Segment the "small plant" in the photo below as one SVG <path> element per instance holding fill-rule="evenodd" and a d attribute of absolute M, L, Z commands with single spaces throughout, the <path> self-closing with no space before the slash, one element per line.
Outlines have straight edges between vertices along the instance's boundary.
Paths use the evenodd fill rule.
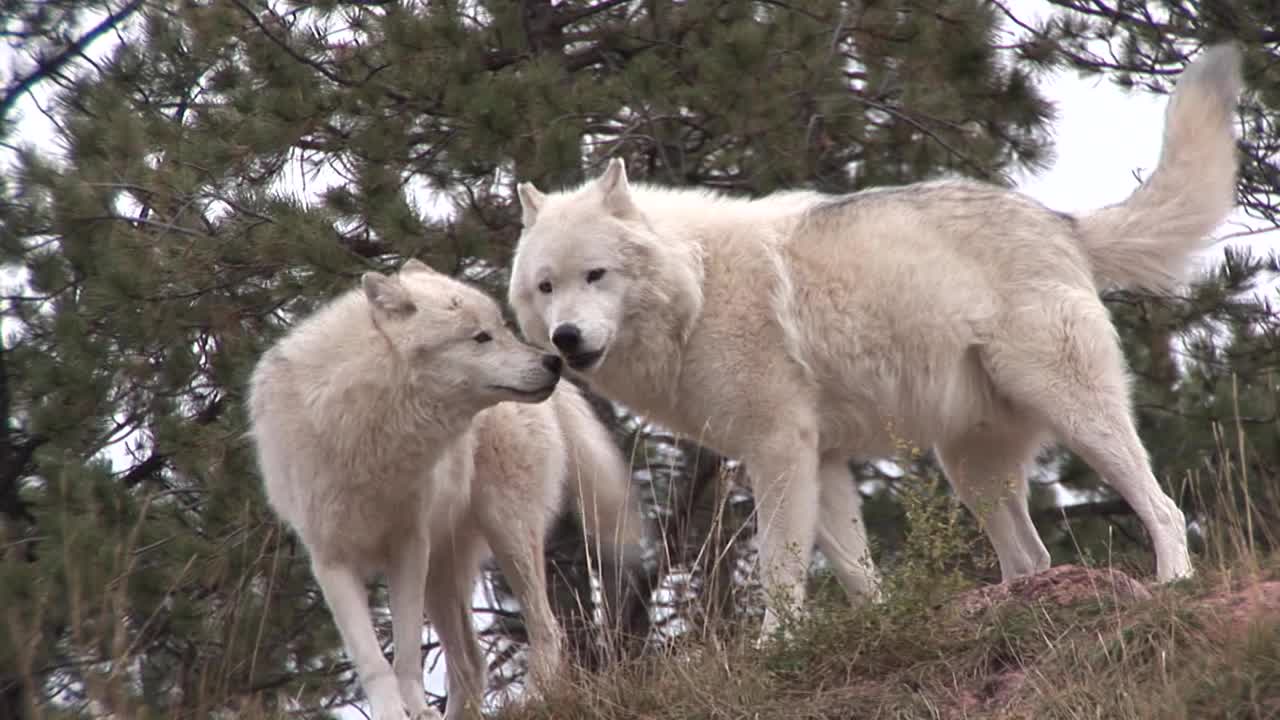
<path fill-rule="evenodd" d="M 894 484 L 894 493 L 904 512 L 905 536 L 892 563 L 885 563 L 885 590 L 887 595 L 896 600 L 889 607 L 909 611 L 928 608 L 948 596 L 973 586 L 974 571 L 990 568 L 993 564 L 990 543 L 982 534 L 974 517 L 951 493 L 949 484 L 936 468 L 926 466 L 920 474 L 908 474 Z M 900 439 L 897 443 L 899 466 L 906 468 L 921 467 L 922 450 Z"/>

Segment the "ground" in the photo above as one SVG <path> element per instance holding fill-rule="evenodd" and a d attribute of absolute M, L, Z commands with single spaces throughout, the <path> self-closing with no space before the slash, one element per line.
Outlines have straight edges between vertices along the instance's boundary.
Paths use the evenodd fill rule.
<path fill-rule="evenodd" d="M 927 577 L 914 592 L 906 587 L 884 605 L 869 609 L 819 605 L 791 625 L 792 638 L 769 643 L 759 653 L 742 640 L 697 641 L 670 648 L 599 675 L 568 678 L 543 699 L 508 708 L 498 714 L 505 720 L 592 718 L 756 718 L 760 719 L 931 718 L 1280 718 L 1280 562 L 1208 571 L 1195 579 L 1163 587 L 1139 581 L 1119 570 L 1066 565 L 1006 584 L 932 593 Z"/>

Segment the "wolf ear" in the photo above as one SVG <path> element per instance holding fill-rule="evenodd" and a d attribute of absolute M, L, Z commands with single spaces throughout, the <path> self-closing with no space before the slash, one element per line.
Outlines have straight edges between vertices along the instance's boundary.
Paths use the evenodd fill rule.
<path fill-rule="evenodd" d="M 370 304 L 377 310 L 390 316 L 406 316 L 416 311 L 416 307 L 404 287 L 397 281 L 385 275 L 375 272 L 365 272 L 361 278 L 362 288 Z"/>
<path fill-rule="evenodd" d="M 526 229 L 532 226 L 544 202 L 545 195 L 538 190 L 528 181 L 517 185 L 517 192 L 522 208 L 522 224 Z"/>
<path fill-rule="evenodd" d="M 630 217 L 639 213 L 632 200 L 624 162 L 621 158 L 614 158 L 609 163 L 605 171 L 598 179 L 597 184 L 601 191 L 606 209 L 612 214 L 618 217 Z"/>
<path fill-rule="evenodd" d="M 400 273 L 409 272 L 422 272 L 436 274 L 438 272 L 425 263 L 415 258 L 410 258 L 404 262 L 400 268 Z"/>

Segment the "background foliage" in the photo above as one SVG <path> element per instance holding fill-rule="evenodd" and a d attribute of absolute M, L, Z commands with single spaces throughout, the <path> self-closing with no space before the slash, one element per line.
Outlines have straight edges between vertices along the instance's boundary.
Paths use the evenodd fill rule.
<path fill-rule="evenodd" d="M 373 270 L 416 257 L 501 294 L 520 215 L 511 195 L 516 178 L 552 188 L 591 177 L 609 157 L 625 157 L 632 177 L 753 195 L 800 185 L 834 193 L 958 172 L 1008 185 L 1011 171 L 1046 165 L 1053 112 L 1036 85 L 1048 70 L 1066 67 L 1162 93 L 1200 43 L 1229 36 L 1242 42 L 1251 93 L 1241 110 L 1241 204 L 1260 227 L 1276 227 L 1280 98 L 1280 9 L 1265 0 L 1210 3 L 1052 0 L 1052 19 L 1031 23 L 1016 6 L 978 0 L 634 1 L 253 2 L 0 0 L 0 33 L 22 61 L 0 80 L 0 136 L 11 158 L 0 178 L 0 263 L 13 272 L 5 288 L 0 382 L 0 719 L 28 714 L 210 717 L 255 708 L 292 709 L 319 716 L 359 694 L 300 546 L 268 513 L 245 439 L 244 382 L 259 353 L 295 319 Z M 1268 299 L 1247 291 L 1276 267 L 1276 259 L 1227 254 L 1215 275 L 1171 302 L 1122 293 L 1109 298 L 1132 361 L 1143 434 L 1161 475 L 1189 512 L 1199 542 L 1212 534 L 1215 507 L 1243 508 L 1256 543 L 1273 544 L 1280 445 L 1277 399 L 1280 328 Z M 661 533 L 648 581 L 666 589 L 632 626 L 661 644 L 718 616 L 759 611 L 742 563 L 750 559 L 751 504 L 733 464 L 601 400 L 601 415 L 614 423 Z M 1150 550 L 1129 508 L 1074 459 L 1050 452 L 1032 500 L 1056 560 L 1129 558 L 1146 572 Z M 899 479 L 928 473 L 928 455 L 857 465 L 879 559 L 891 573 L 909 527 Z M 576 528 L 568 518 L 557 527 L 549 556 L 556 598 L 581 661 L 600 664 L 581 608 L 591 609 Z M 495 577 L 494 675 L 519 677 L 520 618 Z M 38 89 L 57 134 L 51 143 L 32 144 L 17 121 L 16 102 Z M 1226 490 L 1212 481 L 1228 470 L 1247 480 Z M 978 556 L 970 570 L 989 579 L 992 569 Z M 1063 509 L 1064 487 L 1080 503 Z"/>

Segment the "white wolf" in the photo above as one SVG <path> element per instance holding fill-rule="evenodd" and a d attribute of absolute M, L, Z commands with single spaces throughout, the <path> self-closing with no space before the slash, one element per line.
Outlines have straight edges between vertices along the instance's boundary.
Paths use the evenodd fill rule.
<path fill-rule="evenodd" d="M 498 305 L 484 293 L 410 259 L 394 277 L 366 272 L 360 289 L 352 289 L 297 325 L 261 358 L 252 376 L 249 401 L 254 439 L 270 505 L 303 539 L 315 574 L 377 720 L 440 717 L 426 704 L 420 655 L 424 608 L 446 651 L 450 718 L 476 712 L 482 698 L 487 670 L 471 624 L 471 591 L 487 546 L 523 605 L 531 642 L 531 668 L 535 685 L 558 671 L 561 634 L 548 603 L 543 555 L 545 531 L 569 485 L 594 537 L 620 550 L 637 539 L 641 524 L 629 494 L 629 476 L 621 454 L 578 390 L 560 379 L 561 359 L 520 342 L 504 324 Z M 394 668 L 384 658 L 372 624 L 364 581 L 375 572 L 387 574 L 395 645 Z"/>
<path fill-rule="evenodd" d="M 1169 289 L 1233 205 L 1236 164 L 1232 119 L 1241 85 L 1238 50 L 1225 45 L 1208 50 L 1184 72 L 1168 107 L 1161 159 L 1153 175 L 1124 202 L 1079 217 L 1057 213 L 1011 190 L 971 181 L 936 181 L 834 197 L 808 192 L 785 192 L 750 201 L 699 190 L 630 185 L 618 159 L 598 178 L 578 188 L 545 195 L 527 183 L 519 185 L 524 227 L 513 265 L 509 297 L 527 339 L 559 350 L 569 366 L 605 395 L 746 463 L 759 508 L 761 577 L 781 588 L 785 602 L 802 602 L 804 573 L 816 541 L 852 596 L 878 597 L 879 578 L 868 558 L 858 494 L 847 470 L 848 458 L 890 455 L 897 440 L 934 448 L 958 496 L 982 521 L 1006 580 L 1045 570 L 1051 560 L 1029 517 L 1025 473 L 1039 446 L 1054 436 L 1087 461 L 1128 501 L 1153 537 L 1159 581 L 1191 575 L 1183 513 L 1158 485 L 1131 416 L 1127 366 L 1099 290 L 1103 285 Z M 778 625 L 777 602 L 765 614 L 766 633 Z"/>

